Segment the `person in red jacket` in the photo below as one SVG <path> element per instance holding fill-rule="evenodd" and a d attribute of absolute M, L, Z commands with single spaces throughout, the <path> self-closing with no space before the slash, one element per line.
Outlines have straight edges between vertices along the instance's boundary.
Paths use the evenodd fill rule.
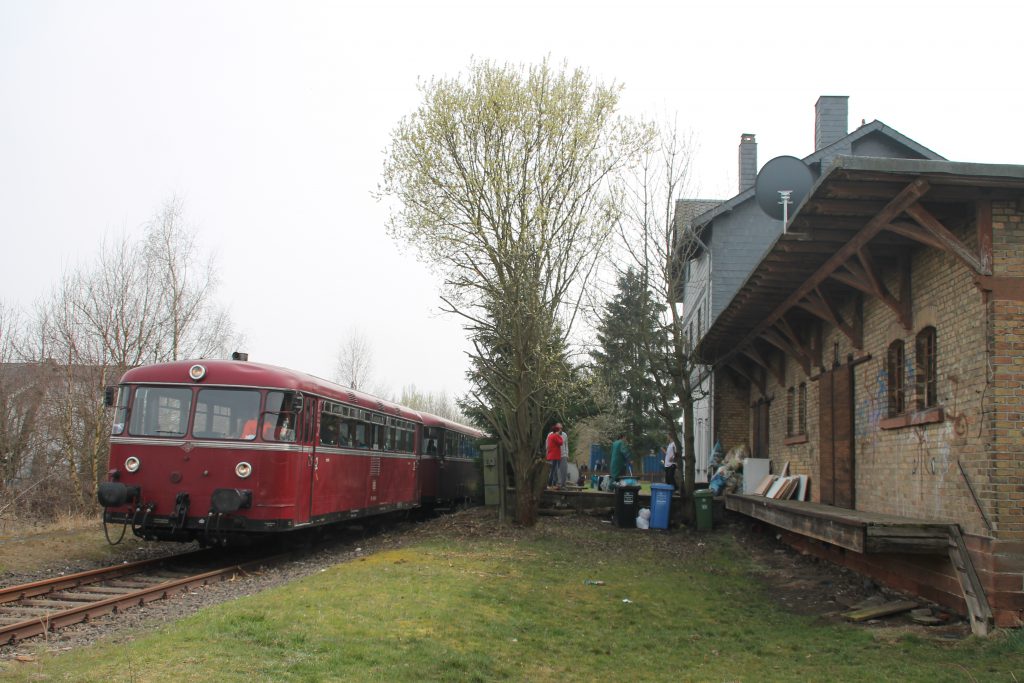
<path fill-rule="evenodd" d="M 553 487 L 559 486 L 559 476 L 560 462 L 562 458 L 562 449 L 563 437 L 561 434 L 561 424 L 556 423 L 546 438 L 546 459 L 550 465 L 550 469 L 548 486 Z"/>

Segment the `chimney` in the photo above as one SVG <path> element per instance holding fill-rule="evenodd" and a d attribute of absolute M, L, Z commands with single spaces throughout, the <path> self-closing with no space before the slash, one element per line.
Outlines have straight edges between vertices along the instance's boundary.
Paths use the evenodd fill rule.
<path fill-rule="evenodd" d="M 815 148 L 816 152 L 836 142 L 846 136 L 848 132 L 848 96 L 820 96 L 815 106 Z"/>
<path fill-rule="evenodd" d="M 757 146 L 755 138 L 755 134 L 745 133 L 741 135 L 741 141 L 739 147 L 739 193 L 754 187 L 757 173 Z"/>

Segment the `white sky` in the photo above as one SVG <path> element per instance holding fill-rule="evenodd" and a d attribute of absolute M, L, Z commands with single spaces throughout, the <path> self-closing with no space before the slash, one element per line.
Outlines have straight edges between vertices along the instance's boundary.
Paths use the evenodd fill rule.
<path fill-rule="evenodd" d="M 166 199 L 178 194 L 205 250 L 216 253 L 222 285 L 217 292 L 246 338 L 250 358 L 332 377 L 338 345 L 357 326 L 375 343 L 375 378 L 397 391 L 410 382 L 423 391 L 464 391 L 464 335 L 457 320 L 439 315 L 436 280 L 384 234 L 385 208 L 371 197 L 380 177 L 384 150 L 395 123 L 419 103 L 417 80 L 463 72 L 472 57 L 519 64 L 551 59 L 586 69 L 598 80 L 624 83 L 623 110 L 652 118 L 673 115 L 697 140 L 694 195 L 726 198 L 735 194 L 739 134 L 756 133 L 759 165 L 781 154 L 804 156 L 813 151 L 813 111 L 818 95 L 849 95 L 850 129 L 876 118 L 951 160 L 1024 164 L 1024 107 L 1020 39 L 1024 5 L 1020 0 L 805 2 L 582 1 L 202 2 L 0 0 L 0 299 L 27 309 L 53 286 L 64 268 L 95 258 L 102 236 L 139 231 Z"/>

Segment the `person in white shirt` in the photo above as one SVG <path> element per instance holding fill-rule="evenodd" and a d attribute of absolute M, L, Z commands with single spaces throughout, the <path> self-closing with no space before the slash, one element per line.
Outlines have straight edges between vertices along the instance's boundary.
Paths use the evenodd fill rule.
<path fill-rule="evenodd" d="M 669 441 L 665 449 L 664 465 L 665 479 L 666 484 L 676 487 L 676 471 L 677 467 L 676 454 L 676 445 L 671 435 L 669 435 Z"/>

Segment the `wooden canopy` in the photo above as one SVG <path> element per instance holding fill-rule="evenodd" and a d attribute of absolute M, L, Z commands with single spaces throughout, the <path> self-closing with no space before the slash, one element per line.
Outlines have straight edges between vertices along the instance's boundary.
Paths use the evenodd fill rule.
<path fill-rule="evenodd" d="M 972 272 L 979 287 L 990 290 L 1002 285 L 992 274 L 992 200 L 1024 201 L 1024 166 L 996 165 L 864 157 L 838 157 L 789 220 L 788 225 L 701 341 L 697 351 L 705 364 L 728 365 L 762 387 L 769 372 L 780 378 L 781 369 L 769 359 L 779 351 L 797 362 L 809 376 L 812 366 L 823 366 L 821 343 L 806 332 L 808 321 L 821 320 L 839 328 L 857 349 L 863 348 L 860 314 L 842 316 L 840 304 L 856 293 L 878 299 L 893 310 L 908 332 L 913 326 L 910 302 L 910 251 L 922 245 L 948 252 Z M 969 225 L 971 229 L 966 240 L 959 237 Z M 764 372 L 750 372 L 756 366 Z"/>

